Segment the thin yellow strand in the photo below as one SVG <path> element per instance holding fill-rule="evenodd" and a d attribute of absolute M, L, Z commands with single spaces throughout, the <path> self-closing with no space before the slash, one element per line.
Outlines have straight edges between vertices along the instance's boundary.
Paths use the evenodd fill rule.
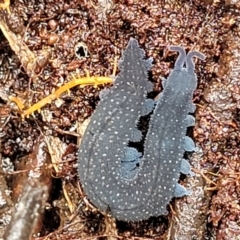
<path fill-rule="evenodd" d="M 89 76 L 82 78 L 78 78 L 74 76 L 73 75 L 73 80 L 67 83 L 62 86 L 57 90 L 53 93 L 42 99 L 40 101 L 33 105 L 29 108 L 23 111 L 23 112 L 21 115 L 22 118 L 28 117 L 31 114 L 36 111 L 40 109 L 47 104 L 50 103 L 61 95 L 61 94 L 78 85 L 84 86 L 93 85 L 97 85 L 111 83 L 113 82 L 113 79 L 109 77 L 89 77 Z"/>
<path fill-rule="evenodd" d="M 10 8 L 10 0 L 4 0 L 4 3 L 0 3 L 0 8 L 6 9 L 9 15 L 10 13 L 11 15 Z"/>

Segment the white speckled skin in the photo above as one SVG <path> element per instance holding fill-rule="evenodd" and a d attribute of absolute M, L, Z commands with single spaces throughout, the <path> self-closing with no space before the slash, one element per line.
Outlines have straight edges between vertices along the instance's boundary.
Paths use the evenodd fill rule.
<path fill-rule="evenodd" d="M 148 72 L 151 66 L 151 59 L 143 61 L 144 51 L 140 49 L 137 40 L 131 39 L 127 47 L 119 64 L 121 72 L 115 80 L 113 86 L 108 93 L 104 95 L 93 115 L 84 135 L 79 151 L 79 177 L 84 190 L 92 203 L 102 210 L 110 209 L 113 215 L 118 218 L 127 220 L 135 217 L 134 208 L 138 208 L 139 203 L 144 201 L 145 196 L 148 196 L 146 189 L 151 193 L 151 182 L 148 180 L 152 172 L 148 170 L 148 174 L 140 173 L 138 177 L 135 181 L 129 181 L 122 177 L 121 168 L 122 164 L 121 162 L 125 157 L 127 146 L 129 141 L 140 141 L 142 137 L 141 133 L 136 127 L 137 123 L 145 108 L 146 94 L 154 89 L 152 83 L 148 81 Z M 125 213 L 125 209 L 129 209 L 130 211 Z"/>
<path fill-rule="evenodd" d="M 167 205 L 174 195 L 175 190 L 179 175 L 182 156 L 184 151 L 183 144 L 187 126 L 187 116 L 190 106 L 193 92 L 196 88 L 197 82 L 191 55 L 189 59 L 180 54 L 174 70 L 166 81 L 165 88 L 159 100 L 152 116 L 148 133 L 145 142 L 144 156 L 138 169 L 131 180 L 125 178 L 122 172 L 124 159 L 128 161 L 136 157 L 138 162 L 141 157 L 136 151 L 127 149 L 128 141 L 141 141 L 141 133 L 135 126 L 145 111 L 146 94 L 151 91 L 153 86 L 148 80 L 148 71 L 151 66 L 151 61 L 143 59 L 144 51 L 140 49 L 136 40 L 130 39 L 119 65 L 121 71 L 113 86 L 100 102 L 92 117 L 89 125 L 84 135 L 79 151 L 79 177 L 84 190 L 93 204 L 103 211 L 110 209 L 112 215 L 118 219 L 128 221 L 136 221 L 159 215 L 165 214 Z M 173 50 L 185 51 L 175 46 Z M 187 68 L 182 68 L 186 59 Z M 201 57 L 198 52 L 193 55 Z"/>
<path fill-rule="evenodd" d="M 186 137 L 186 131 L 188 127 L 193 125 L 193 119 L 188 114 L 191 110 L 193 93 L 197 86 L 197 78 L 194 72 L 194 66 L 191 58 L 194 56 L 204 59 L 203 55 L 197 52 L 191 52 L 186 56 L 184 49 L 177 47 L 172 47 L 171 50 L 179 51 L 180 54 L 178 59 L 175 64 L 175 68 L 169 76 L 164 85 L 164 89 L 159 99 L 152 115 L 145 143 L 145 150 L 143 168 L 148 159 L 155 159 L 154 163 L 154 167 L 156 170 L 153 183 L 155 187 L 148 204 L 148 211 L 155 215 L 162 215 L 166 213 L 166 207 L 167 205 L 173 197 L 181 197 L 190 193 L 177 184 L 180 175 L 182 158 L 185 150 L 189 151 L 193 151 L 195 147 L 193 141 L 188 137 Z M 186 68 L 183 66 L 186 61 Z"/>

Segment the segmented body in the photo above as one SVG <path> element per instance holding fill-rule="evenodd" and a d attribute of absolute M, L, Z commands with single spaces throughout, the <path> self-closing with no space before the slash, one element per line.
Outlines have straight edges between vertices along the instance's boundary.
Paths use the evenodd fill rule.
<path fill-rule="evenodd" d="M 175 68 L 164 83 L 164 89 L 159 98 L 151 118 L 145 144 L 144 164 L 148 159 L 155 159 L 154 168 L 156 169 L 154 183 L 153 181 L 154 189 L 149 202 L 146 206 L 151 215 L 162 215 L 166 213 L 166 207 L 167 205 L 173 197 L 181 197 L 190 193 L 178 184 L 180 172 L 190 174 L 190 171 L 186 172 L 180 167 L 183 160 L 185 165 L 186 164 L 183 158 L 184 151 L 194 151 L 194 142 L 188 137 L 186 137 L 186 131 L 188 127 L 193 125 L 194 118 L 187 113 L 195 111 L 195 107 L 192 102 L 193 93 L 197 86 L 197 78 L 194 72 L 194 66 L 191 58 L 194 56 L 204 59 L 203 55 L 197 52 L 191 52 L 186 56 L 184 49 L 177 47 L 173 47 L 169 49 L 180 51 L 180 55 L 175 65 Z M 183 66 L 186 60 L 186 68 Z"/>
<path fill-rule="evenodd" d="M 129 221 L 135 221 L 166 213 L 166 206 L 174 195 L 179 175 L 181 161 L 184 150 L 183 142 L 187 126 L 187 115 L 191 101 L 193 92 L 196 87 L 197 81 L 191 56 L 187 58 L 189 62 L 187 68 L 183 68 L 185 57 L 181 53 L 175 69 L 169 77 L 162 95 L 159 99 L 151 119 L 148 133 L 145 140 L 144 157 L 134 149 L 128 147 L 129 141 L 134 142 L 141 141 L 141 132 L 137 129 L 136 125 L 140 117 L 148 112 L 144 106 L 146 102 L 146 94 L 152 90 L 152 84 L 147 81 L 147 72 L 150 67 L 149 61 L 143 60 L 143 51 L 139 49 L 136 40 L 131 39 L 123 55 L 123 59 L 120 64 L 121 72 L 109 92 L 100 102 L 92 117 L 89 125 L 84 135 L 79 152 L 79 176 L 85 192 L 94 205 L 103 211 L 110 210 L 113 216 L 119 219 Z M 187 194 L 185 190 L 180 188 L 180 194 L 178 189 L 177 196 Z"/>
<path fill-rule="evenodd" d="M 122 178 L 121 167 L 121 160 L 125 158 L 125 154 L 127 147 L 129 141 L 140 141 L 142 137 L 140 132 L 136 127 L 138 121 L 143 111 L 147 93 L 152 91 L 153 86 L 148 80 L 148 71 L 151 66 L 151 61 L 147 60 L 143 60 L 144 52 L 140 49 L 136 40 L 131 39 L 126 49 L 123 54 L 123 58 L 120 62 L 119 66 L 121 71 L 115 81 L 113 86 L 100 102 L 92 117 L 84 136 L 79 151 L 79 176 L 85 192 L 93 203 L 102 210 L 110 209 L 114 215 L 116 209 L 122 209 L 124 214 L 125 209 L 133 209 L 138 206 L 140 200 L 142 201 L 147 195 L 144 190 L 151 189 L 151 181 L 147 180 L 151 177 L 151 171 L 147 171 L 146 175 L 142 172 L 136 180 L 130 181 Z M 130 192 L 133 189 L 138 189 L 138 193 L 134 192 Z M 121 218 L 126 218 L 117 214 Z"/>

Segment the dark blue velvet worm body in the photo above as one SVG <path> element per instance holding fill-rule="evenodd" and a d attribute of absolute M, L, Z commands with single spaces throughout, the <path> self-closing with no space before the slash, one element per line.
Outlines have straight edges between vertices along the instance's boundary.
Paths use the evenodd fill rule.
<path fill-rule="evenodd" d="M 102 98 L 92 117 L 84 135 L 79 151 L 79 177 L 85 193 L 94 205 L 103 211 L 110 210 L 113 217 L 127 221 L 136 221 L 155 216 L 166 214 L 166 206 L 173 197 L 179 197 L 190 194 L 185 188 L 178 184 L 180 172 L 190 175 L 190 165 L 183 157 L 184 151 L 194 151 L 194 143 L 186 134 L 187 126 L 194 126 L 194 118 L 187 113 L 195 111 L 192 101 L 193 93 L 197 86 L 197 78 L 194 72 L 193 56 L 204 60 L 204 55 L 198 52 L 190 52 L 186 55 L 185 50 L 180 47 L 171 47 L 170 50 L 179 51 L 179 57 L 172 72 L 164 83 L 164 89 L 156 103 L 152 100 L 146 98 L 148 92 L 152 92 L 153 86 L 148 80 L 148 72 L 151 67 L 152 59 L 144 60 L 144 51 L 140 49 L 137 40 L 131 38 L 119 64 L 121 71 L 110 90 L 102 94 Z M 142 139 L 142 135 L 137 126 L 140 117 L 150 113 L 154 108 L 144 146 L 144 156 L 134 148 L 128 147 L 129 142 L 138 142 Z"/>

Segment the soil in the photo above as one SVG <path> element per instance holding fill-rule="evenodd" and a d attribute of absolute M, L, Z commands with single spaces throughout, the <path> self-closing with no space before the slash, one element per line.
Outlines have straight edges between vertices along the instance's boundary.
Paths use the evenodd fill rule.
<path fill-rule="evenodd" d="M 145 239 L 198 240 L 240 240 L 240 171 L 239 155 L 240 139 L 240 25 L 240 0 L 207 0 L 201 1 L 175 0 L 122 0 L 118 1 L 104 0 L 69 0 L 16 0 L 10 2 L 10 10 L 3 8 L 0 12 L 0 93 L 0 239 L 99 239 L 130 239 L 141 240 Z M 115 59 L 119 59 L 131 36 L 135 38 L 146 52 L 146 56 L 154 59 L 149 78 L 154 84 L 153 98 L 162 90 L 162 77 L 167 77 L 173 68 L 177 53 L 168 51 L 168 45 L 180 45 L 188 50 L 198 50 L 206 55 L 206 61 L 196 61 L 196 71 L 199 82 L 193 101 L 197 105 L 196 118 L 196 126 L 188 133 L 193 136 L 198 151 L 188 156 L 195 175 L 191 177 L 181 177 L 180 182 L 193 192 L 191 196 L 173 200 L 169 206 L 167 216 L 154 217 L 140 222 L 124 222 L 116 220 L 94 208 L 83 192 L 77 176 L 77 151 L 83 134 L 90 117 L 98 103 L 100 90 L 111 85 L 87 86 L 78 86 L 48 102 L 38 110 L 22 118 L 24 111 L 52 93 L 62 85 L 72 80 L 72 76 L 85 77 L 87 69 L 91 76 L 109 76 L 113 74 Z M 17 224 L 21 219 L 24 224 Z"/>

